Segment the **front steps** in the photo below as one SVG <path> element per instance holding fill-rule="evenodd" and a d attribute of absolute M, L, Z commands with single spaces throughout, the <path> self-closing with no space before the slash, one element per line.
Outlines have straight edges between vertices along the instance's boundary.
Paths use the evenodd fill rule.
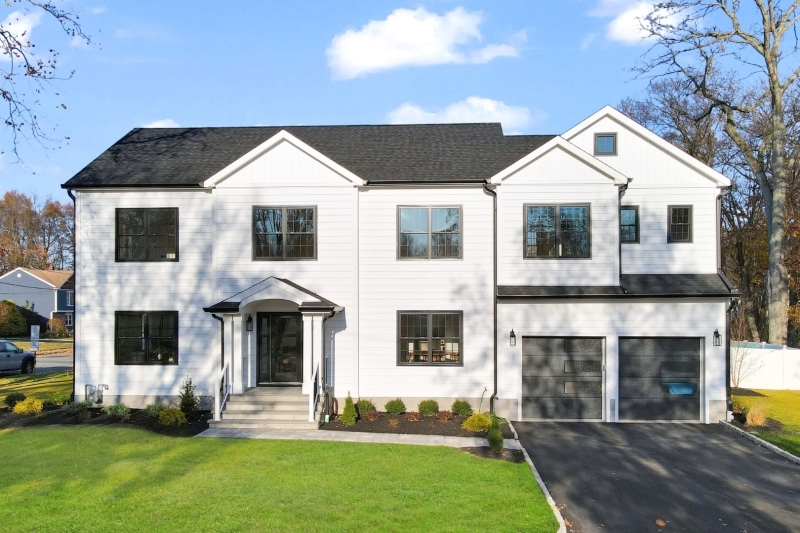
<path fill-rule="evenodd" d="M 319 422 L 308 422 L 308 395 L 302 394 L 300 387 L 255 387 L 242 394 L 231 395 L 228 399 L 222 412 L 220 421 L 210 421 L 208 425 L 212 428 L 224 429 L 296 429 L 313 430 L 319 428 Z M 320 407 L 318 406 L 315 415 L 316 420 L 320 420 Z"/>

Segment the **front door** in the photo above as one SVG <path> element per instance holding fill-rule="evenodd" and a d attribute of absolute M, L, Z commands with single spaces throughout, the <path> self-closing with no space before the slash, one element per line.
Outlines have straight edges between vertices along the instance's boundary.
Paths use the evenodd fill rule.
<path fill-rule="evenodd" d="M 298 313 L 257 313 L 258 329 L 258 385 L 280 383 L 302 383 L 302 315 Z"/>

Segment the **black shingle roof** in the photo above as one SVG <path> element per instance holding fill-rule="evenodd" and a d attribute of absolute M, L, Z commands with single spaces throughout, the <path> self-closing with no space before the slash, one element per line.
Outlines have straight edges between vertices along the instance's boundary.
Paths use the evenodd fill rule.
<path fill-rule="evenodd" d="M 244 127 L 202 128 L 138 128 L 131 131 L 64 184 L 63 188 L 161 186 L 194 187 L 284 129 L 312 147 L 360 177 L 374 183 L 419 182 L 482 182 L 515 162 L 553 138 L 549 135 L 504 136 L 500 124 L 494 123 L 470 124 L 337 126 Z"/>

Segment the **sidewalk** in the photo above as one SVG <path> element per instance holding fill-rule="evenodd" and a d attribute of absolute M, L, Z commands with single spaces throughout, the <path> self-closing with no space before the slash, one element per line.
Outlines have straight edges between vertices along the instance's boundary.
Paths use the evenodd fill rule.
<path fill-rule="evenodd" d="M 231 438 L 287 440 L 311 440 L 370 443 L 388 443 L 433 446 L 446 446 L 458 448 L 467 447 L 489 447 L 486 438 L 468 437 L 453 437 L 434 435 L 417 435 L 316 430 L 247 429 L 215 429 L 211 428 L 195 436 L 201 438 Z M 504 447 L 508 449 L 521 449 L 514 439 L 504 439 Z"/>

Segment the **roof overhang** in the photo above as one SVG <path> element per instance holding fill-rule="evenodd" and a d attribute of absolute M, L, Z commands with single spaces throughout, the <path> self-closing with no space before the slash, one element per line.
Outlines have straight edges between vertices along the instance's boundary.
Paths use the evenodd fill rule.
<path fill-rule="evenodd" d="M 286 300 L 296 303 L 301 312 L 341 312 L 344 308 L 303 287 L 283 278 L 269 277 L 221 301 L 203 309 L 207 313 L 237 314 L 243 308 L 252 303 L 265 300 Z"/>

